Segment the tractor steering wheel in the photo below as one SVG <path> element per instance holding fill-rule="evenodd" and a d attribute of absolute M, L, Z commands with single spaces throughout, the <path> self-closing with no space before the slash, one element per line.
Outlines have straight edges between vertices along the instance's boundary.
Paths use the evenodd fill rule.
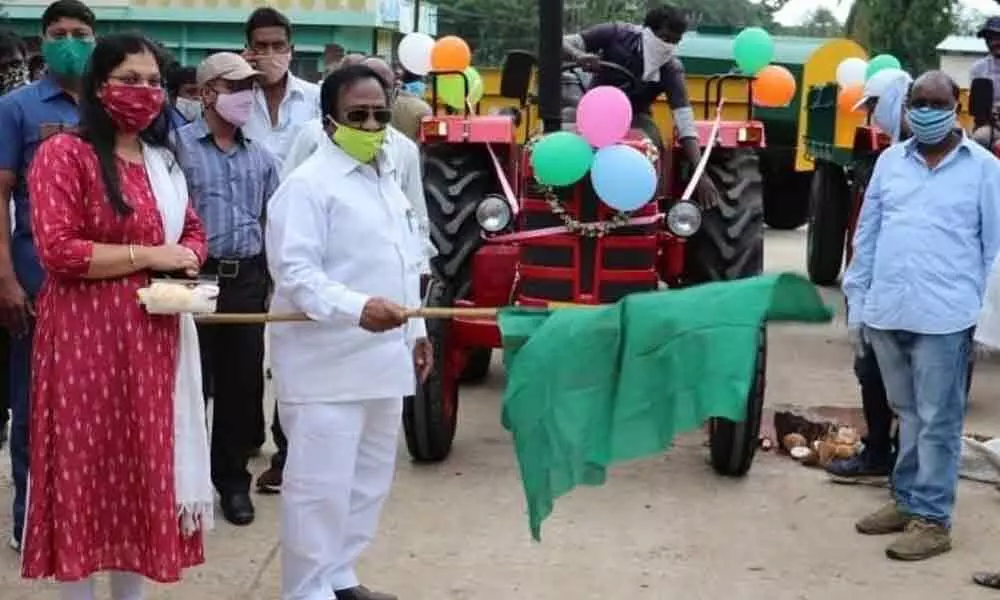
<path fill-rule="evenodd" d="M 640 85 L 639 79 L 629 70 L 616 63 L 605 61 L 603 60 L 598 63 L 601 69 L 609 69 L 625 77 L 626 81 L 624 85 L 617 86 L 627 95 L 630 95 L 639 89 Z M 562 70 L 564 72 L 569 72 L 582 67 L 576 62 L 564 63 Z"/>

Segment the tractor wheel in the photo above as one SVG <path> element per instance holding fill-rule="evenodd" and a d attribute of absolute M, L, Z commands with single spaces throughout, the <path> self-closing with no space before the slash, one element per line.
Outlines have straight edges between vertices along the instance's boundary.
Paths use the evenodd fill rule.
<path fill-rule="evenodd" d="M 764 220 L 768 227 L 779 230 L 793 230 L 799 228 L 807 222 L 809 214 L 808 192 L 810 180 L 809 173 L 774 173 L 768 172 L 764 177 Z"/>
<path fill-rule="evenodd" d="M 492 348 L 475 348 L 468 351 L 467 356 L 467 361 L 460 378 L 461 383 L 480 383 L 488 376 L 492 357 Z"/>
<path fill-rule="evenodd" d="M 810 218 L 807 239 L 807 271 L 812 282 L 818 285 L 826 286 L 835 285 L 840 274 L 844 259 L 845 240 L 848 225 L 850 196 L 843 169 L 838 165 L 817 160 L 813 175 L 809 201 L 810 207 Z"/>
<path fill-rule="evenodd" d="M 760 274 L 763 269 L 763 212 L 762 181 L 758 157 L 752 149 L 718 149 L 713 153 L 706 171 L 716 185 L 721 197 L 720 205 L 704 214 L 701 230 L 688 241 L 686 252 L 686 280 L 692 283 L 739 279 Z"/>
<path fill-rule="evenodd" d="M 475 217 L 478 204 L 486 195 L 497 192 L 497 183 L 488 156 L 484 151 L 465 146 L 442 145 L 424 148 L 424 188 L 430 225 L 430 236 L 438 251 L 438 256 L 431 261 L 432 271 L 440 280 L 451 284 L 455 299 L 462 299 L 468 294 L 471 281 L 471 258 L 482 242 L 481 229 Z"/>
<path fill-rule="evenodd" d="M 452 354 L 449 344 L 450 321 L 443 319 L 428 319 L 426 323 L 428 339 L 434 346 L 434 367 L 426 382 L 419 383 L 415 395 L 404 399 L 403 424 L 408 451 L 415 462 L 440 462 L 449 455 L 456 430 L 458 403 L 458 381 L 453 377 L 454 370 L 447 362 Z M 451 307 L 453 297 L 448 289 L 442 282 L 432 279 L 428 286 L 426 296 L 426 307 Z"/>
<path fill-rule="evenodd" d="M 713 469 L 720 475 L 732 477 L 742 477 L 750 470 L 758 444 L 765 393 L 767 345 L 766 331 L 762 329 L 753 376 L 746 403 L 746 417 L 743 421 L 735 422 L 722 418 L 711 418 L 709 424 L 710 457 Z"/>

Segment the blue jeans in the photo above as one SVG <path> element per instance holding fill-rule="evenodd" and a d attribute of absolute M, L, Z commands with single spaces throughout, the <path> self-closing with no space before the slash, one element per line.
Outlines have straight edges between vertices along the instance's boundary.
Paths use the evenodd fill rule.
<path fill-rule="evenodd" d="M 10 451 L 11 457 L 11 473 L 14 484 L 13 521 L 13 536 L 18 542 L 22 542 L 26 508 L 29 459 L 30 402 L 32 346 L 35 323 L 31 322 L 29 330 L 20 337 L 11 336 L 9 366 L 9 398 L 11 413 Z M 12 242 L 12 258 L 17 279 L 34 305 L 44 276 L 30 237 L 16 234 Z"/>
<path fill-rule="evenodd" d="M 899 420 L 899 439 L 898 456 L 893 475 L 896 502 L 901 511 L 949 527 L 955 502 L 966 401 L 966 384 L 972 344 L 970 330 L 940 335 L 926 335 L 903 331 L 869 330 L 865 331 L 875 352 L 887 391 L 889 402 Z"/>

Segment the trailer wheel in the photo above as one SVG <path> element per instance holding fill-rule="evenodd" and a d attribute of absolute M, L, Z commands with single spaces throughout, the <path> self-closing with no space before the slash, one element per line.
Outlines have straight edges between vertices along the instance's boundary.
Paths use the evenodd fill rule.
<path fill-rule="evenodd" d="M 711 465 L 717 474 L 730 477 L 740 477 L 745 475 L 751 467 L 758 444 L 765 395 L 767 344 L 766 330 L 762 330 L 754 370 L 754 375 L 748 394 L 746 405 L 746 417 L 743 421 L 735 422 L 722 418 L 712 418 L 709 422 L 709 436 Z"/>
<path fill-rule="evenodd" d="M 808 197 L 812 173 L 794 171 L 794 155 L 790 154 L 787 161 L 778 161 L 781 155 L 761 155 L 761 167 L 763 183 L 764 221 L 768 227 L 778 230 L 794 230 L 807 223 L 809 214 Z"/>
<path fill-rule="evenodd" d="M 685 279 L 693 283 L 737 279 L 759 275 L 763 268 L 763 213 L 762 180 L 757 154 L 751 149 L 717 149 L 712 156 L 706 170 L 720 192 L 721 200 L 718 208 L 706 211 L 700 231 L 687 243 Z"/>
<path fill-rule="evenodd" d="M 403 424 L 408 451 L 415 462 L 440 462 L 450 454 L 456 430 L 459 395 L 455 368 L 447 362 L 455 355 L 449 346 L 450 321 L 443 319 L 427 319 L 426 324 L 428 339 L 434 347 L 434 367 L 426 382 L 418 383 L 416 394 L 404 399 Z M 453 303 L 451 293 L 445 284 L 432 278 L 427 288 L 426 303 L 427 307 L 450 307 Z"/>
<path fill-rule="evenodd" d="M 847 182 L 841 166 L 824 161 L 816 161 L 810 192 L 810 215 L 807 239 L 807 270 L 811 281 L 816 284 L 826 286 L 835 285 L 840 274 L 844 259 L 845 240 L 848 227 L 850 197 Z"/>
<path fill-rule="evenodd" d="M 460 381 L 463 383 L 469 383 L 473 384 L 482 382 L 488 376 L 492 358 L 492 348 L 473 348 L 467 352 L 466 364 L 461 374 Z"/>

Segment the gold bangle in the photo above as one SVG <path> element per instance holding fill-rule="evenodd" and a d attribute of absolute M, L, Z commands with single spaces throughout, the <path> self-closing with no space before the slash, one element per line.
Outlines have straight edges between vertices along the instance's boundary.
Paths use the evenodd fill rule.
<path fill-rule="evenodd" d="M 135 248 L 133 244 L 128 244 L 129 261 L 132 266 L 137 266 L 136 261 Z"/>

